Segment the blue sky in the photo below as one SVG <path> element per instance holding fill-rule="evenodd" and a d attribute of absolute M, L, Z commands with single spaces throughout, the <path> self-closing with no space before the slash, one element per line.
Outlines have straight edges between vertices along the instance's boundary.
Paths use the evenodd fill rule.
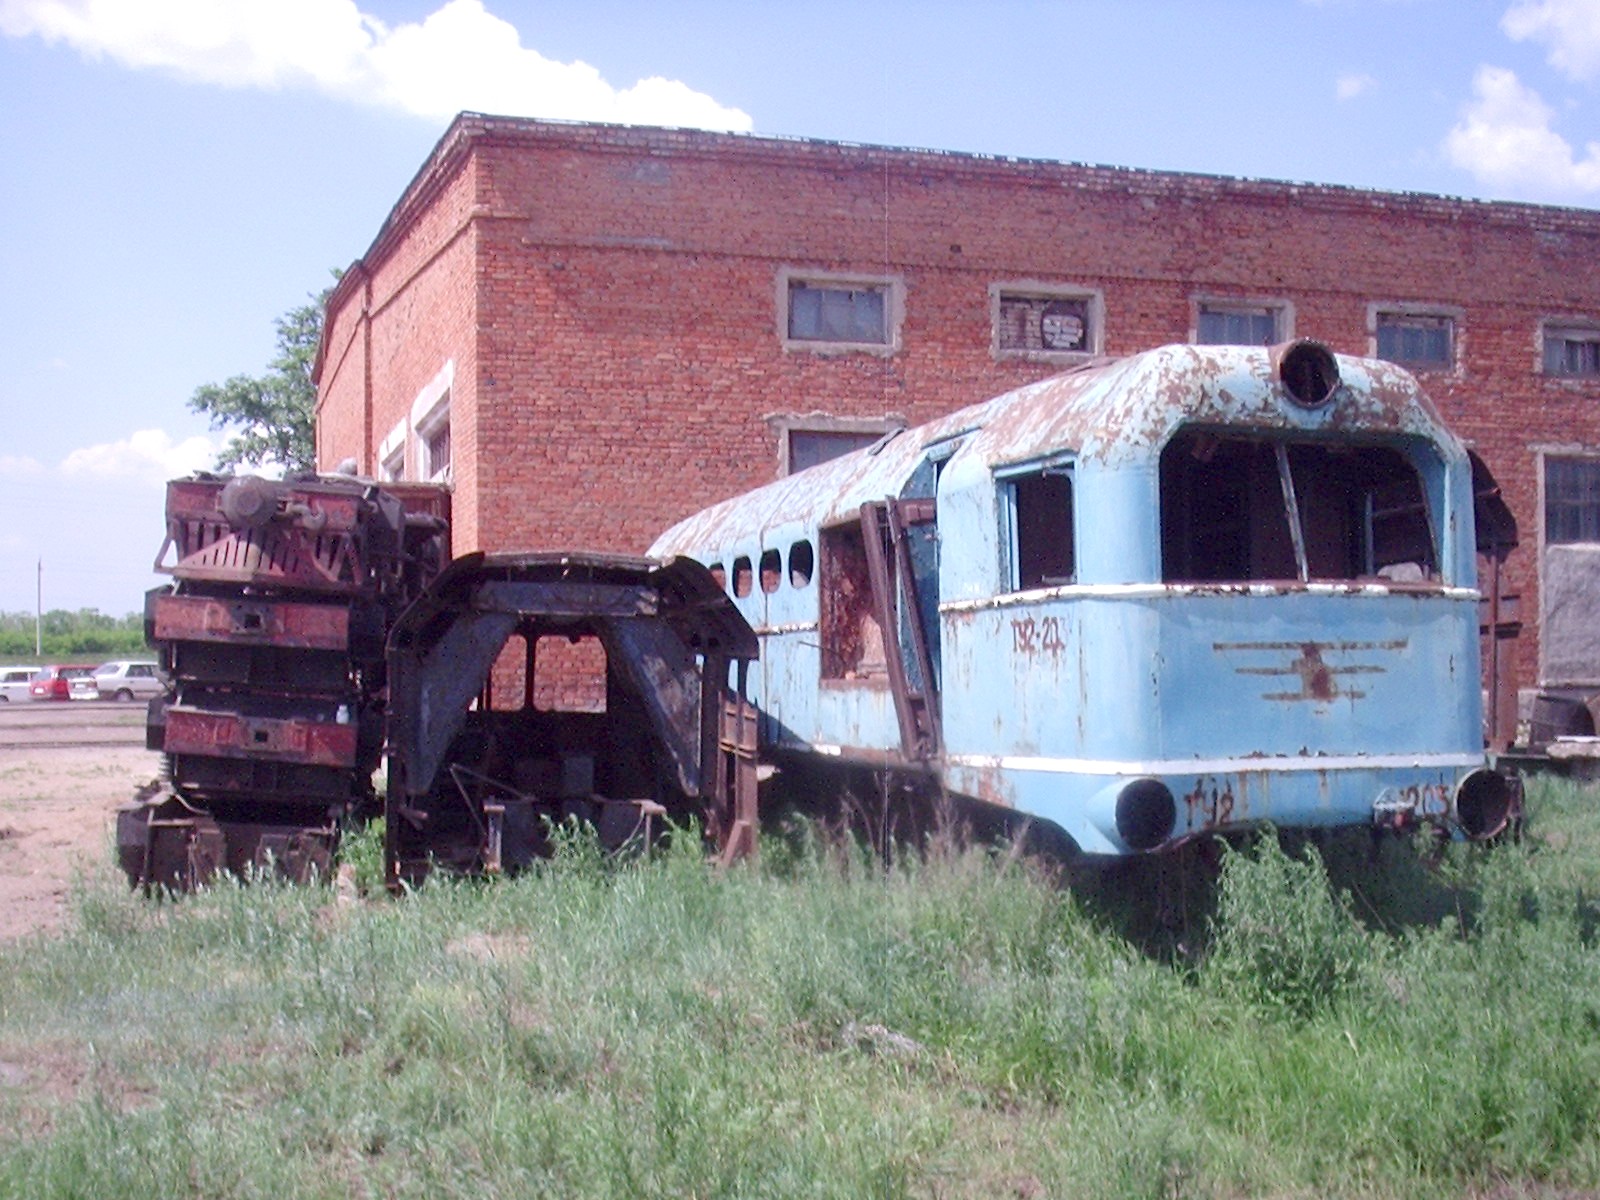
<path fill-rule="evenodd" d="M 509 0 L 0 0 L 0 611 L 32 611 L 41 559 L 45 608 L 95 607 L 117 615 L 140 608 L 162 532 L 160 480 L 209 462 L 221 439 L 185 406 L 196 386 L 262 370 L 273 352 L 273 323 L 366 249 L 393 203 L 457 110 L 688 126 L 1600 208 L 1600 0 L 985 0 L 981 3 L 722 0 L 532 3 Z"/>

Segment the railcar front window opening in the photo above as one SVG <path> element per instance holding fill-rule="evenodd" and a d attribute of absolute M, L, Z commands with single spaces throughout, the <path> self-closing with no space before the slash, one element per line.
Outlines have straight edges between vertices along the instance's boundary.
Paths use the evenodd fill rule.
<path fill-rule="evenodd" d="M 546 634 L 537 638 L 533 654 L 531 700 L 535 709 L 546 712 L 603 713 L 607 710 L 607 657 L 603 642 L 595 635 Z"/>
<path fill-rule="evenodd" d="M 1274 305 L 1248 305 L 1202 302 L 1197 305 L 1195 339 L 1198 344 L 1270 346 L 1286 339 L 1281 333 L 1281 310 Z"/>
<path fill-rule="evenodd" d="M 1544 373 L 1551 376 L 1574 378 L 1600 378 L 1600 327 L 1571 327 L 1548 325 L 1542 331 L 1542 364 Z"/>
<path fill-rule="evenodd" d="M 1073 480 L 1070 466 L 1059 466 L 1006 480 L 1004 487 L 1008 519 L 1009 581 L 1012 591 L 1071 584 L 1075 578 L 1075 554 Z"/>
<path fill-rule="evenodd" d="M 1544 461 L 1545 541 L 1550 545 L 1600 543 L 1600 459 L 1590 458 L 1547 456 Z"/>
<path fill-rule="evenodd" d="M 819 576 L 820 596 L 819 633 L 822 680 L 880 682 L 887 680 L 887 662 L 883 632 L 875 611 L 863 533 L 859 523 L 823 529 L 820 534 L 821 559 Z"/>
<path fill-rule="evenodd" d="M 749 596 L 752 591 L 752 565 L 749 556 L 741 556 L 735 559 L 733 566 L 733 594 L 740 599 Z"/>
<path fill-rule="evenodd" d="M 1450 315 L 1409 312 L 1380 312 L 1375 317 L 1376 356 L 1402 366 L 1426 369 L 1448 369 L 1454 366 L 1455 321 Z"/>
<path fill-rule="evenodd" d="M 791 586 L 797 589 L 809 587 L 815 568 L 814 552 L 809 540 L 801 540 L 792 544 L 789 551 L 788 560 Z"/>
<path fill-rule="evenodd" d="M 1389 446 L 1256 440 L 1192 429 L 1173 438 L 1160 459 L 1163 580 L 1178 583 L 1241 583 L 1267 581 L 1343 581 L 1379 579 L 1395 583 L 1437 581 L 1437 556 L 1420 474 L 1403 453 Z"/>

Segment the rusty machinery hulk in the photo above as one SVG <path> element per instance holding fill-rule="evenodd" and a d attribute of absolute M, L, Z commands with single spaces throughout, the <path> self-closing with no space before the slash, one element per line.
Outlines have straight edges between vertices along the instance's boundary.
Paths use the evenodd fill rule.
<path fill-rule="evenodd" d="M 471 871 L 515 867 L 542 850 L 543 818 L 591 817 L 608 840 L 660 813 L 698 817 L 721 851 L 739 854 L 754 836 L 754 728 L 741 694 L 755 636 L 700 565 L 595 555 L 471 556 L 449 564 L 449 493 L 432 485 L 374 483 L 343 476 L 292 477 L 284 482 L 200 474 L 168 484 L 166 536 L 155 565 L 174 580 L 146 596 L 146 634 L 169 679 L 169 691 L 150 705 L 146 744 L 166 755 L 165 779 L 118 813 L 118 852 L 123 869 L 134 884 L 187 889 L 217 873 L 271 868 L 297 881 L 328 873 L 342 828 L 385 811 L 372 783 L 388 736 L 391 755 L 387 871 L 391 883 L 416 880 L 434 863 Z"/>

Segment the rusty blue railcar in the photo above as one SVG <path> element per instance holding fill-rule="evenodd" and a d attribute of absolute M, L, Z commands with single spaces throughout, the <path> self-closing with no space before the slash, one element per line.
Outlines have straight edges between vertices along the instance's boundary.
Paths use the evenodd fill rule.
<path fill-rule="evenodd" d="M 691 555 L 712 568 L 762 641 L 750 692 L 761 710 L 764 753 L 790 767 L 821 759 L 884 770 L 1058 825 L 1084 853 L 1122 856 L 1270 823 L 1282 828 L 1407 827 L 1429 821 L 1479 839 L 1500 831 L 1514 803 L 1514 785 L 1485 759 L 1479 669 L 1478 526 L 1493 530 L 1502 551 L 1509 520 L 1482 465 L 1449 431 L 1410 373 L 1383 361 L 1336 355 L 1315 341 L 1270 348 L 1177 345 L 1086 366 L 1000 396 L 700 512 L 661 535 L 650 553 Z"/>

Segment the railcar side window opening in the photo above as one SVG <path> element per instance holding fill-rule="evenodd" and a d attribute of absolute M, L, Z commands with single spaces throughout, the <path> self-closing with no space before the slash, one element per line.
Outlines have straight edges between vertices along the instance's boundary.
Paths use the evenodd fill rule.
<path fill-rule="evenodd" d="M 1280 327 L 1284 324 L 1280 308 L 1274 305 L 1256 305 L 1201 302 L 1197 305 L 1195 341 L 1199 344 L 1228 345 L 1270 345 L 1286 340 Z"/>
<path fill-rule="evenodd" d="M 790 581 L 792 587 L 799 589 L 808 587 L 814 573 L 814 553 L 811 543 L 807 540 L 800 540 L 791 545 L 788 557 Z"/>
<path fill-rule="evenodd" d="M 1403 366 L 1427 369 L 1450 369 L 1454 364 L 1455 321 L 1451 316 L 1442 314 L 1379 311 L 1375 315 L 1376 356 Z"/>
<path fill-rule="evenodd" d="M 1560 377 L 1593 378 L 1600 377 L 1600 328 L 1547 325 L 1542 331 L 1543 353 L 1542 363 L 1545 374 Z"/>
<path fill-rule="evenodd" d="M 1421 480 L 1409 459 L 1391 447 L 1255 440 L 1191 430 L 1172 439 L 1160 460 L 1163 575 L 1167 582 L 1331 581 L 1378 577 L 1396 583 L 1437 579 L 1437 557 Z"/>
<path fill-rule="evenodd" d="M 752 590 L 752 565 L 749 556 L 741 556 L 735 559 L 733 566 L 733 593 L 736 597 L 743 598 L 749 596 Z"/>
<path fill-rule="evenodd" d="M 858 523 L 820 531 L 820 673 L 822 680 L 886 681 L 887 663 L 883 633 L 874 608 L 863 533 Z"/>
<path fill-rule="evenodd" d="M 554 634 L 538 637 L 534 649 L 531 697 L 535 709 L 547 712 L 603 713 L 607 711 L 607 658 L 603 643 L 593 634 L 573 636 Z"/>
<path fill-rule="evenodd" d="M 781 560 L 779 552 L 775 549 L 768 549 L 762 553 L 760 561 L 760 579 L 762 592 L 770 594 L 775 593 L 779 589 L 781 578 Z"/>
<path fill-rule="evenodd" d="M 1075 579 L 1075 549 L 1072 475 L 1070 467 L 1060 466 L 1005 481 L 1005 491 L 1009 516 L 1010 585 L 1013 591 L 1070 584 Z"/>
<path fill-rule="evenodd" d="M 715 562 L 708 567 L 708 571 L 717 587 L 725 591 L 727 587 L 727 580 L 725 566 L 720 562 Z"/>

